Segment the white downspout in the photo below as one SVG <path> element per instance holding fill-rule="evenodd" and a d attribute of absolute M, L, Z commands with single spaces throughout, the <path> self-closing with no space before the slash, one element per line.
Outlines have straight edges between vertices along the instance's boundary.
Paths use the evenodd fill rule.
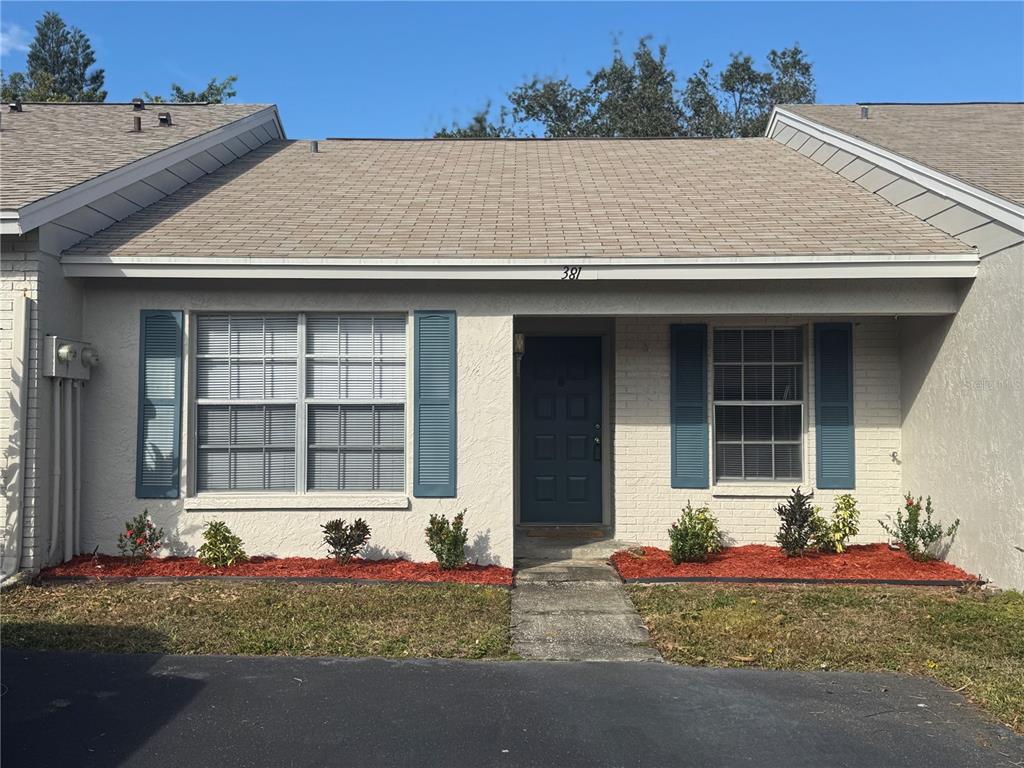
<path fill-rule="evenodd" d="M 55 378 L 53 382 L 52 397 L 52 426 L 53 460 L 51 472 L 51 518 L 49 536 L 48 562 L 52 563 L 57 555 L 59 538 L 60 505 L 61 497 L 60 492 L 62 448 L 61 441 L 61 399 L 63 380 Z"/>
<path fill-rule="evenodd" d="M 74 522 L 74 554 L 81 553 L 81 441 L 82 419 L 82 391 L 84 383 L 76 380 L 73 385 L 75 398 L 74 408 L 75 412 L 75 449 L 74 466 Z"/>
<path fill-rule="evenodd" d="M 64 524 L 63 528 L 64 538 L 64 561 L 70 560 L 74 553 L 74 519 L 73 450 L 74 444 L 72 407 L 74 382 L 65 380 L 64 385 L 63 411 L 64 429 Z"/>

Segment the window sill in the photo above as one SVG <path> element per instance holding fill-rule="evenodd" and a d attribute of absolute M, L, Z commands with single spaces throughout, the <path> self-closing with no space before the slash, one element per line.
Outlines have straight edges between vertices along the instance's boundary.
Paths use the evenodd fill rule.
<path fill-rule="evenodd" d="M 411 507 L 409 497 L 403 494 L 278 494 L 242 495 L 231 493 L 208 493 L 184 498 L 184 510 L 189 511 L 218 510 L 222 511 L 247 510 L 407 510 Z"/>
<path fill-rule="evenodd" d="M 790 496 L 793 488 L 801 484 L 800 481 L 794 481 L 785 484 L 775 483 L 754 484 L 748 483 L 724 484 L 712 485 L 711 492 L 713 498 L 764 497 L 771 497 L 780 498 Z M 810 489 L 810 496 L 813 497 L 813 489 Z"/>

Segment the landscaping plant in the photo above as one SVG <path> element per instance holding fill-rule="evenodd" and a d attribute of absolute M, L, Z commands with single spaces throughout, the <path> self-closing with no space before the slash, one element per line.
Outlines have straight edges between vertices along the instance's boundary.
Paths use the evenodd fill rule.
<path fill-rule="evenodd" d="M 122 555 L 132 562 L 137 563 L 147 558 L 162 547 L 163 529 L 157 529 L 149 517 L 148 510 L 144 511 L 126 522 L 125 530 L 119 534 L 117 546 Z"/>
<path fill-rule="evenodd" d="M 815 538 L 815 543 L 823 552 L 841 553 L 845 551 L 848 540 L 859 532 L 859 513 L 856 499 L 850 494 L 842 494 L 835 499 L 831 521 L 821 520 L 819 529 Z"/>
<path fill-rule="evenodd" d="M 819 514 L 820 510 L 810 504 L 810 498 L 798 487 L 792 490 L 791 495 L 786 502 L 777 506 L 776 511 L 781 520 L 780 529 L 776 535 L 776 539 L 785 554 L 792 557 L 803 555 L 809 545 L 821 535 L 822 521 Z"/>
<path fill-rule="evenodd" d="M 930 496 L 925 500 L 924 515 L 922 519 L 922 497 L 915 499 L 909 492 L 905 498 L 905 510 L 897 510 L 895 522 L 890 518 L 891 525 L 885 521 L 880 521 L 882 527 L 890 536 L 898 541 L 906 553 L 912 558 L 918 560 L 927 560 L 936 558 L 930 549 L 943 538 L 954 536 L 961 522 L 957 519 L 944 531 L 941 525 L 932 521 L 933 510 Z"/>
<path fill-rule="evenodd" d="M 718 552 L 722 546 L 722 535 L 719 529 L 717 519 L 706 506 L 693 510 L 689 500 L 679 520 L 672 525 L 668 532 L 670 540 L 669 556 L 675 565 L 685 562 L 705 562 L 711 554 Z"/>
<path fill-rule="evenodd" d="M 350 526 L 344 519 L 331 520 L 322 526 L 324 543 L 327 544 L 330 553 L 338 563 L 346 563 L 359 553 L 371 536 L 371 529 L 363 519 L 357 517 Z"/>
<path fill-rule="evenodd" d="M 464 526 L 465 510 L 456 515 L 450 523 L 444 515 L 431 515 L 426 532 L 428 546 L 435 556 L 441 570 L 453 570 L 458 568 L 466 562 L 465 549 L 468 537 L 468 532 Z"/>
<path fill-rule="evenodd" d="M 242 540 L 233 533 L 224 521 L 211 521 L 206 524 L 202 535 L 204 542 L 198 551 L 198 558 L 203 564 L 214 567 L 225 567 L 246 561 L 248 558 L 242 547 Z"/>

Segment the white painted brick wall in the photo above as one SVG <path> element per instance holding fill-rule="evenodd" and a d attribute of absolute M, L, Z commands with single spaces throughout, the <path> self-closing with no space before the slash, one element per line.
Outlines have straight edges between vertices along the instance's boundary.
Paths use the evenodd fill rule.
<path fill-rule="evenodd" d="M 24 505 L 22 563 L 28 566 L 36 564 L 40 543 L 36 514 L 39 504 L 39 487 L 37 453 L 38 439 L 40 341 L 38 332 L 39 322 L 37 305 L 39 282 L 38 275 L 41 255 L 38 251 L 38 229 L 22 236 L 3 235 L 0 251 L 0 368 L 4 373 L 0 378 L 0 403 L 5 404 L 0 410 L 0 432 L 7 446 L 13 438 L 9 402 L 11 383 L 8 375 L 13 347 L 12 328 L 14 316 L 14 301 L 22 297 L 33 299 L 31 306 L 28 378 L 28 398 L 26 444 L 23 449 L 24 475 L 23 495 Z M 8 454 L 5 450 L 0 455 L 0 468 L 6 477 Z M 4 518 L 6 522 L 8 498 L 3 496 Z M 6 525 L 0 535 L 6 537 Z"/>
<path fill-rule="evenodd" d="M 616 537 L 650 545 L 667 546 L 667 530 L 689 499 L 694 506 L 709 505 L 732 543 L 773 543 L 779 520 L 773 509 L 796 482 L 764 485 L 724 484 L 707 489 L 672 489 L 670 480 L 669 369 L 669 328 L 673 322 L 702 322 L 696 319 L 622 318 L 616 319 L 615 347 L 614 484 Z M 896 321 L 887 319 L 868 319 L 854 321 L 854 398 L 856 461 L 856 495 L 861 513 L 860 543 L 885 539 L 877 519 L 895 511 L 902 495 L 900 466 L 890 455 L 901 448 L 899 351 Z M 805 325 L 806 420 L 803 489 L 814 488 L 815 431 L 812 326 L 806 318 L 730 319 L 722 324 L 737 327 Z M 830 513 L 836 492 L 814 489 L 814 503 Z M 709 414 L 711 410 L 711 374 L 709 370 Z"/>

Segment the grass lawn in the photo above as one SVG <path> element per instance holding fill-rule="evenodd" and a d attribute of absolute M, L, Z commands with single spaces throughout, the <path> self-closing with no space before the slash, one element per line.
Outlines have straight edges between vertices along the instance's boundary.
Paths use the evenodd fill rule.
<path fill-rule="evenodd" d="M 719 666 L 756 666 L 774 669 L 888 671 L 930 676 L 955 689 L 1019 732 L 1024 732 L 1024 594 L 1013 592 L 994 594 L 973 590 L 832 586 L 687 585 L 629 586 L 630 595 L 649 629 L 654 642 L 666 659 L 684 664 Z"/>
<path fill-rule="evenodd" d="M 192 582 L 177 584 L 102 584 L 19 587 L 3 594 L 0 624 L 5 648 L 137 653 L 358 656 L 472 658 L 506 657 L 510 652 L 509 622 L 510 598 L 507 589 L 458 585 L 364 585 Z"/>

